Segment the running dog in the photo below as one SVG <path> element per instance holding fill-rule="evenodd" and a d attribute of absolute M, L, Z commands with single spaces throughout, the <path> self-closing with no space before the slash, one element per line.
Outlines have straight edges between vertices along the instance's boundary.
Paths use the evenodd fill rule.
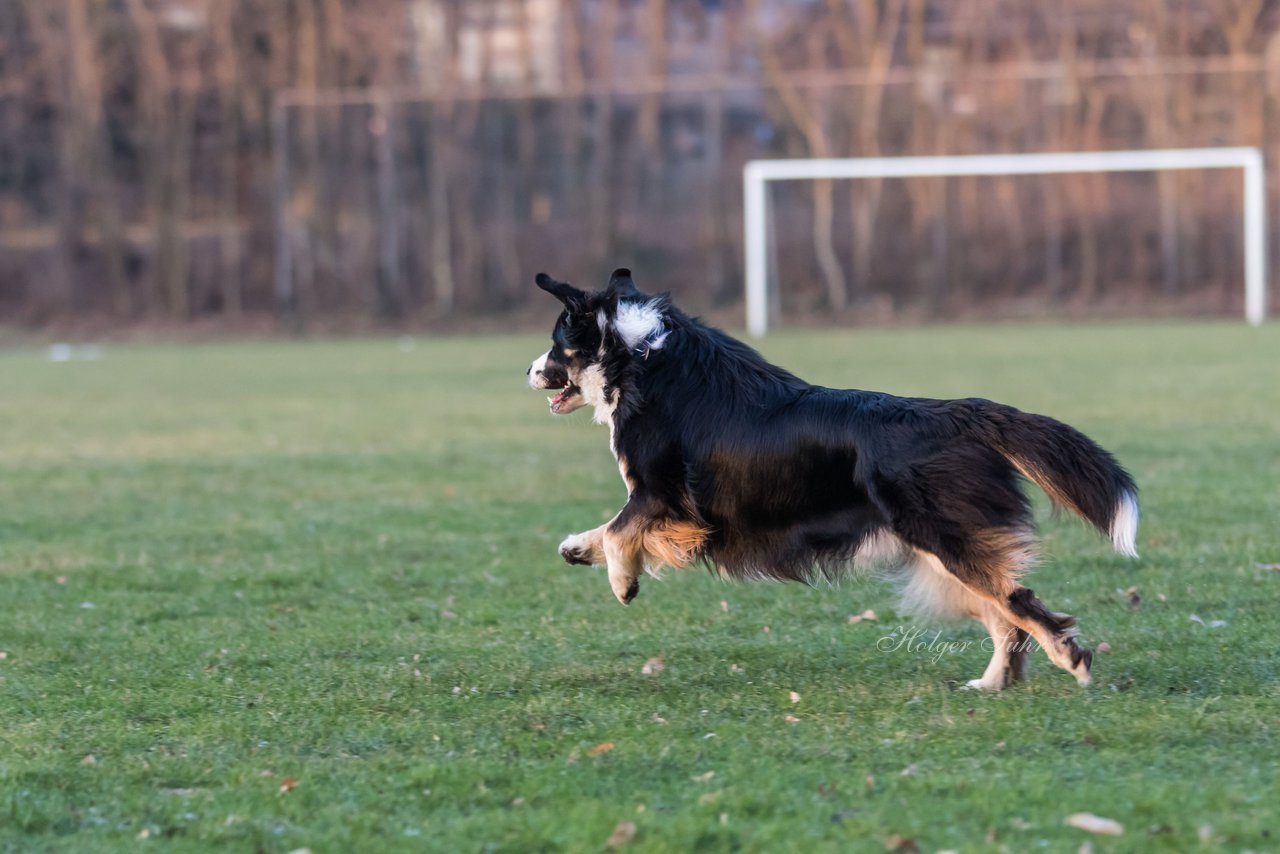
<path fill-rule="evenodd" d="M 629 498 L 609 523 L 563 540 L 559 553 L 570 564 L 605 565 L 613 594 L 625 606 L 636 597 L 643 572 L 702 563 L 725 578 L 813 581 L 876 566 L 888 571 L 902 584 L 905 607 L 936 616 L 968 616 L 980 621 L 993 638 L 994 654 L 985 672 L 968 686 L 996 691 L 1024 677 L 1030 638 L 1082 685 L 1089 684 L 1092 654 L 1077 643 L 1075 617 L 1051 611 L 1018 579 L 1036 560 L 1036 535 L 1020 476 L 1037 484 L 1051 499 L 1108 535 L 1118 552 L 1134 557 L 1139 513 L 1136 484 L 1110 453 L 1077 430 L 1059 421 L 982 399 L 934 400 L 814 386 L 766 360 L 747 345 L 678 311 L 667 295 L 641 294 L 627 269 L 618 269 L 602 291 L 587 292 L 539 273 L 535 282 L 564 306 L 553 329 L 552 344 L 527 370 L 530 387 L 556 390 L 549 409 L 558 416 L 589 405 L 596 421 L 605 425 Z"/>

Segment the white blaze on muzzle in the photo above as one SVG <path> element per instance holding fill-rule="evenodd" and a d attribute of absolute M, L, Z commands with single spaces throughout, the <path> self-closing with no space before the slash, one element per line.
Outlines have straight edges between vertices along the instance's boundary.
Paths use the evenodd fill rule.
<path fill-rule="evenodd" d="M 528 373 L 528 383 L 531 388 L 538 389 L 542 389 L 547 387 L 543 372 L 545 368 L 547 360 L 550 354 L 549 350 L 533 361 L 530 366 Z"/>

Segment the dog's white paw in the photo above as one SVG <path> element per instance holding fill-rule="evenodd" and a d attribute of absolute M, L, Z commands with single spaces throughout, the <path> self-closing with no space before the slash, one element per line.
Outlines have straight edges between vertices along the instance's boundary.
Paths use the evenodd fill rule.
<path fill-rule="evenodd" d="M 564 538 L 559 547 L 559 554 L 566 563 L 573 565 L 595 565 L 596 563 L 593 559 L 593 550 L 588 539 L 581 534 L 574 534 Z"/>
<path fill-rule="evenodd" d="M 1004 686 L 1003 681 L 989 680 L 982 678 L 968 680 L 964 687 L 967 689 L 985 691 L 998 691 L 1003 690 Z"/>

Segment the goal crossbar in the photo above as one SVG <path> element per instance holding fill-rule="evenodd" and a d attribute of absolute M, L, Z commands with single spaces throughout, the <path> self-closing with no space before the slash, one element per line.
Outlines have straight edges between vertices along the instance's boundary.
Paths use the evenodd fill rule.
<path fill-rule="evenodd" d="M 744 166 L 744 211 L 747 325 L 750 335 L 761 338 L 768 329 L 767 263 L 767 183 L 773 181 L 830 179 L 989 176 L 1014 175 L 1239 168 L 1243 170 L 1244 188 L 1245 317 L 1252 326 L 1262 324 L 1266 313 L 1266 226 L 1264 165 L 1260 149 L 1248 147 L 1223 147 L 1215 148 L 947 156 L 754 160 Z"/>

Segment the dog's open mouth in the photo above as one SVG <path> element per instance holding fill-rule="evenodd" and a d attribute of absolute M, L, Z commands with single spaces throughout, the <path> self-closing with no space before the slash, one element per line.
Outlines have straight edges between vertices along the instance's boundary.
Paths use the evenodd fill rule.
<path fill-rule="evenodd" d="M 555 395 L 549 398 L 550 411 L 555 414 L 562 414 L 572 411 L 583 404 L 580 388 L 570 383 Z"/>

